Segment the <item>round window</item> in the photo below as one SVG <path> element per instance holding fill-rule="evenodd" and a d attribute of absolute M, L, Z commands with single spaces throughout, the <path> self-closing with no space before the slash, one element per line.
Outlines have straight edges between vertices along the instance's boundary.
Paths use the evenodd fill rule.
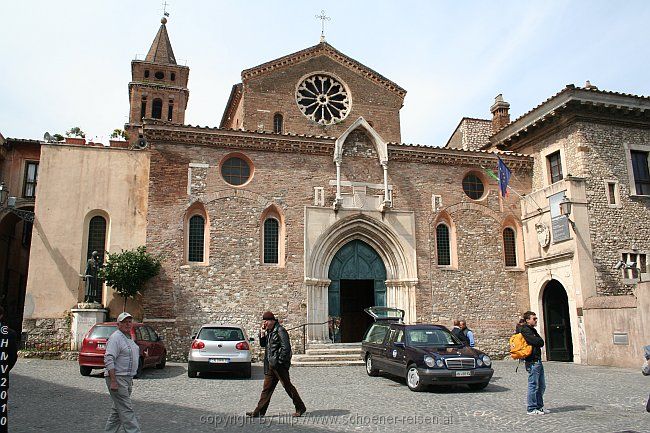
<path fill-rule="evenodd" d="M 239 157 L 229 157 L 221 166 L 221 175 L 228 184 L 237 186 L 245 184 L 250 178 L 251 171 L 249 163 L 245 160 Z"/>
<path fill-rule="evenodd" d="M 301 112 L 308 118 L 313 121 L 323 125 L 328 125 L 336 123 L 344 119 L 348 116 L 350 109 L 350 99 L 346 89 L 342 84 L 335 79 L 329 76 L 320 74 L 316 74 L 305 79 L 298 87 L 296 91 L 296 101 Z"/>
<path fill-rule="evenodd" d="M 156 71 L 158 72 L 154 72 L 156 73 L 154 74 L 155 78 L 160 80 L 164 79 L 164 73 L 160 71 Z"/>
<path fill-rule="evenodd" d="M 483 182 L 476 174 L 471 173 L 466 175 L 462 182 L 463 190 L 467 196 L 474 200 L 478 200 L 483 196 L 485 189 Z"/>

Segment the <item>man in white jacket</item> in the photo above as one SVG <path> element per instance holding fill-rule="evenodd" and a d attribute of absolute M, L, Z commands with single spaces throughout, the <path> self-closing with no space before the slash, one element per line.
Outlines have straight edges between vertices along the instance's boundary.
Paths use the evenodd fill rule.
<path fill-rule="evenodd" d="M 123 312 L 117 317 L 118 329 L 108 339 L 104 358 L 105 368 L 105 378 L 113 404 L 112 409 L 105 426 L 105 432 L 117 433 L 121 426 L 126 433 L 140 433 L 141 431 L 133 409 L 131 398 L 133 378 L 137 374 L 139 358 L 139 346 L 131 339 L 132 317 L 128 312 Z"/>

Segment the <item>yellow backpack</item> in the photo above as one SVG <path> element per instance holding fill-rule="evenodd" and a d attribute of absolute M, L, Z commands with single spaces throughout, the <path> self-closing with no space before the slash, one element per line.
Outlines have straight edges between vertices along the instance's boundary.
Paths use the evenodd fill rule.
<path fill-rule="evenodd" d="M 531 345 L 527 343 L 527 342 L 521 333 L 517 333 L 512 335 L 509 340 L 510 354 L 513 359 L 524 359 L 531 355 L 533 349 Z"/>

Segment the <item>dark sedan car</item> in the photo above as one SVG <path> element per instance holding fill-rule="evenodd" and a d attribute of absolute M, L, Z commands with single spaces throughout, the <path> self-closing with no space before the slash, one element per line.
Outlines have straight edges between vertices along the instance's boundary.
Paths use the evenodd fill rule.
<path fill-rule="evenodd" d="M 364 310 L 375 319 L 375 323 L 369 328 L 362 342 L 362 356 L 365 361 L 367 374 L 371 376 L 378 376 L 380 371 L 406 378 L 407 385 L 413 391 L 421 391 L 428 385 L 456 385 L 467 384 L 471 390 L 480 390 L 487 386 L 493 374 L 489 356 L 458 341 L 446 327 L 439 325 L 424 324 L 406 325 L 402 323 L 404 312 L 398 309 L 383 307 L 372 307 Z"/>

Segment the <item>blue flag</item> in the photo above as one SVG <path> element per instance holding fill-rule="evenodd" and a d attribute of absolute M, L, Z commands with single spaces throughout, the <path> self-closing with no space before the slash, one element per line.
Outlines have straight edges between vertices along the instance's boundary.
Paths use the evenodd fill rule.
<path fill-rule="evenodd" d="M 508 185 L 511 175 L 511 171 L 502 160 L 498 157 L 498 178 L 500 191 L 502 196 L 505 197 L 507 196 L 507 191 Z"/>

